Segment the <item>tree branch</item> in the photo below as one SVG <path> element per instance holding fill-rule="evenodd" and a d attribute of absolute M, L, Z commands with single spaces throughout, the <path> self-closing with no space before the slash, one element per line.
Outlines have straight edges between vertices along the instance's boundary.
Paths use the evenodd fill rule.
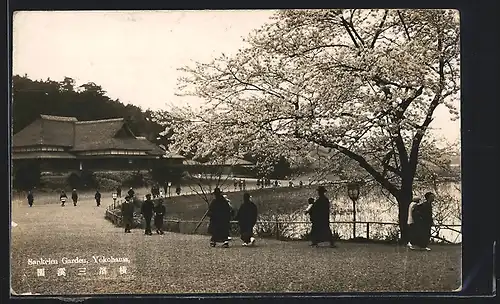
<path fill-rule="evenodd" d="M 402 23 L 407 37 L 410 42 L 411 39 L 408 29 L 404 20 L 401 14 L 400 10 L 397 10 L 398 16 Z"/>
<path fill-rule="evenodd" d="M 388 14 L 389 10 L 385 10 L 384 15 L 375 34 L 370 46 L 370 48 L 374 48 L 376 41 L 381 33 L 382 32 L 382 28 L 384 24 Z"/>

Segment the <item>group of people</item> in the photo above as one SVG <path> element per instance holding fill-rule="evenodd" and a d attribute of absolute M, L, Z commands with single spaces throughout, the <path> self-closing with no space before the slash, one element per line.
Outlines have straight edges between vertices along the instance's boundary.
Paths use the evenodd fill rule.
<path fill-rule="evenodd" d="M 243 246 L 251 246 L 255 244 L 255 239 L 253 235 L 253 228 L 257 220 L 257 207 L 250 199 L 251 197 L 248 192 L 243 194 L 243 202 L 236 214 L 229 200 L 224 196 L 219 188 L 215 188 L 213 193 L 214 197 L 209 206 L 207 215 L 210 219 L 208 229 L 209 234 L 211 235 L 210 242 L 210 247 L 215 247 L 217 243 L 222 243 L 222 247 L 229 247 L 230 222 L 233 217 L 237 220 L 240 228 L 241 238 L 243 242 Z"/>
<path fill-rule="evenodd" d="M 252 201 L 249 193 L 244 193 L 242 204 L 236 213 L 228 198 L 216 187 L 213 193 L 214 198 L 209 205 L 207 215 L 210 219 L 208 229 L 210 236 L 210 246 L 215 247 L 217 243 L 222 243 L 223 248 L 229 246 L 231 222 L 233 218 L 238 222 L 243 246 L 250 246 L 255 244 L 255 238 L 253 234 L 253 229 L 257 221 L 258 214 L 256 205 Z M 431 250 L 428 246 L 430 242 L 431 228 L 433 224 L 432 213 L 432 203 L 435 199 L 435 195 L 431 192 L 427 192 L 424 196 L 424 200 L 416 199 L 410 204 L 408 216 L 409 238 L 408 247 L 413 250 Z M 310 233 L 311 246 L 317 247 L 319 243 L 328 242 L 331 247 L 336 247 L 335 242 L 330 226 L 330 202 L 326 195 L 327 190 L 323 185 L 317 188 L 318 198 L 309 198 L 305 213 L 309 215 L 312 225 Z M 145 235 L 152 235 L 151 222 L 153 218 L 157 234 L 163 234 L 163 219 L 166 213 L 166 208 L 163 204 L 163 199 L 156 193 L 148 194 L 141 206 L 141 213 L 146 222 Z M 130 233 L 133 224 L 134 208 L 133 200 L 135 196 L 135 192 L 131 186 L 121 206 L 122 216 L 125 229 L 125 233 Z M 71 195 L 74 206 L 77 206 L 78 196 L 77 189 L 73 189 Z M 68 197 L 63 189 L 60 195 L 61 206 L 65 206 Z M 31 189 L 27 195 L 28 204 L 31 208 L 35 199 Z M 100 206 L 101 194 L 98 189 L 94 195 L 97 206 Z M 117 187 L 116 192 L 118 197 L 121 197 L 121 188 Z M 150 198 L 158 198 L 156 205 Z"/>
<path fill-rule="evenodd" d="M 234 189 L 237 190 L 238 186 L 240 191 L 242 190 L 246 190 L 246 180 L 242 179 L 239 179 L 239 180 L 235 178 L 233 181 Z"/>
<path fill-rule="evenodd" d="M 141 206 L 141 213 L 145 220 L 146 225 L 145 232 L 146 235 L 152 235 L 151 221 L 154 216 L 154 223 L 156 230 L 156 234 L 164 234 L 163 229 L 163 219 L 166 212 L 166 208 L 163 204 L 163 199 L 159 198 L 155 205 L 151 198 L 151 194 L 147 194 L 146 199 Z M 125 230 L 125 233 L 130 233 L 133 223 L 134 210 L 135 208 L 133 202 L 133 196 L 127 196 L 121 206 L 122 217 Z"/>
<path fill-rule="evenodd" d="M 252 202 L 249 193 L 244 193 L 243 198 L 243 202 L 236 214 L 229 200 L 224 196 L 219 188 L 216 188 L 213 194 L 215 198 L 211 201 L 207 215 L 210 219 L 208 231 L 211 236 L 210 241 L 210 246 L 215 247 L 217 243 L 222 243 L 222 247 L 229 247 L 230 222 L 233 217 L 238 223 L 240 230 L 243 246 L 250 246 L 255 244 L 255 238 L 253 235 L 253 228 L 257 221 L 258 214 L 256 205 Z M 329 224 L 330 202 L 326 195 L 326 190 L 324 186 L 319 186 L 317 190 L 318 194 L 318 199 L 309 198 L 309 205 L 306 211 L 310 216 L 312 224 L 311 235 L 311 246 L 316 247 L 323 242 L 328 242 L 331 247 L 336 247 L 333 235 Z"/>
<path fill-rule="evenodd" d="M 76 190 L 77 189 L 73 189 L 71 195 L 71 196 L 73 203 L 74 206 L 77 206 L 78 198 L 78 194 Z M 62 190 L 60 194 L 60 196 L 61 206 L 64 207 L 68 197 L 67 196 L 64 190 Z M 100 203 L 100 195 L 99 197 L 99 205 Z"/>
<path fill-rule="evenodd" d="M 410 204 L 408 216 L 409 238 L 408 247 L 413 250 L 424 250 L 428 251 L 432 250 L 428 246 L 430 242 L 431 232 L 431 228 L 433 224 L 432 211 L 432 203 L 436 196 L 431 192 L 427 192 L 424 196 L 424 200 L 416 199 Z"/>

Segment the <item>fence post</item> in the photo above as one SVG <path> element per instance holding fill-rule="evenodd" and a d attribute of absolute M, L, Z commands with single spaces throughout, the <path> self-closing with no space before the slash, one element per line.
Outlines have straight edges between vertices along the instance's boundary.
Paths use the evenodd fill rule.
<path fill-rule="evenodd" d="M 275 223 L 276 239 L 278 240 L 280 239 L 279 224 L 278 220 L 276 220 Z"/>
<path fill-rule="evenodd" d="M 365 224 L 367 225 L 366 232 L 366 238 L 369 239 L 370 239 L 370 232 L 369 227 L 370 223 L 368 222 Z"/>

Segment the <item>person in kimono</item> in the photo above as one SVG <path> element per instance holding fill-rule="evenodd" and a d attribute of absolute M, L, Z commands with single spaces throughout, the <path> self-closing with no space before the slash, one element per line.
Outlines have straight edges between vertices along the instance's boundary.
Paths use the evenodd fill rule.
<path fill-rule="evenodd" d="M 166 213 L 166 209 L 164 205 L 163 204 L 163 199 L 159 199 L 154 207 L 154 222 L 156 229 L 157 234 L 164 234 L 163 229 L 162 231 L 163 225 L 163 220 L 164 216 Z"/>
<path fill-rule="evenodd" d="M 75 207 L 77 204 L 78 199 L 78 195 L 76 189 L 73 189 L 72 192 L 72 200 Z"/>
<path fill-rule="evenodd" d="M 120 186 L 119 185 L 116 189 L 117 197 L 120 198 L 121 198 L 121 194 L 122 190 Z"/>
<path fill-rule="evenodd" d="M 98 207 L 100 206 L 101 198 L 101 194 L 97 188 L 95 195 L 95 197 L 96 203 Z"/>
<path fill-rule="evenodd" d="M 257 208 L 255 204 L 250 200 L 251 197 L 249 193 L 244 193 L 243 198 L 243 202 L 238 211 L 235 219 L 237 220 L 240 228 L 241 239 L 243 242 L 243 246 L 255 245 L 255 239 L 253 236 L 253 228 L 256 223 L 257 219 Z"/>
<path fill-rule="evenodd" d="M 133 199 L 133 198 L 135 194 L 135 192 L 131 186 L 127 193 L 130 198 Z"/>
<path fill-rule="evenodd" d="M 29 190 L 27 196 L 28 203 L 31 208 L 34 202 L 34 197 L 32 191 L 33 190 Z"/>
<path fill-rule="evenodd" d="M 132 197 L 128 196 L 126 197 L 125 198 L 125 202 L 121 205 L 122 219 L 124 225 L 125 231 L 125 233 L 131 233 L 132 223 L 133 225 L 134 206 L 132 202 Z"/>
<path fill-rule="evenodd" d="M 308 199 L 308 206 L 305 211 L 305 214 L 309 214 L 310 215 L 310 211 L 313 206 L 315 199 L 311 197 L 311 198 Z M 312 219 L 310 216 L 310 218 L 312 223 Z"/>
<path fill-rule="evenodd" d="M 330 202 L 326 195 L 327 191 L 324 186 L 317 187 L 318 197 L 314 202 L 309 210 L 312 226 L 310 235 L 311 239 L 311 246 L 317 247 L 319 243 L 325 242 L 329 242 L 332 248 L 336 247 L 334 241 L 333 235 L 330 226 Z"/>
<path fill-rule="evenodd" d="M 231 218 L 233 211 L 226 198 L 223 197 L 221 190 L 218 187 L 213 190 L 214 198 L 211 202 L 208 210 L 207 215 L 210 219 L 208 230 L 211 236 L 210 243 L 210 247 L 215 247 L 217 243 L 223 242 L 222 247 L 229 248 L 229 238 L 230 224 Z"/>
<path fill-rule="evenodd" d="M 181 194 L 181 187 L 179 184 L 176 188 L 176 194 L 179 195 Z"/>
<path fill-rule="evenodd" d="M 413 249 L 417 249 L 429 251 L 431 250 L 428 246 L 430 242 L 431 232 L 431 228 L 433 224 L 432 211 L 432 204 L 435 199 L 435 195 L 431 192 L 427 192 L 424 196 L 425 200 L 421 203 L 415 205 L 412 215 L 413 219 L 412 229 L 411 229 L 413 237 L 410 248 Z"/>
<path fill-rule="evenodd" d="M 154 204 L 152 200 L 151 199 L 151 194 L 148 193 L 146 196 L 146 199 L 141 206 L 141 213 L 143 216 L 145 220 L 146 225 L 145 230 L 145 235 L 152 235 L 151 226 L 151 222 L 153 214 Z"/>
<path fill-rule="evenodd" d="M 63 206 L 65 206 L 66 199 L 67 201 L 67 196 L 64 190 L 62 190 L 60 196 L 61 206 L 65 207 Z"/>

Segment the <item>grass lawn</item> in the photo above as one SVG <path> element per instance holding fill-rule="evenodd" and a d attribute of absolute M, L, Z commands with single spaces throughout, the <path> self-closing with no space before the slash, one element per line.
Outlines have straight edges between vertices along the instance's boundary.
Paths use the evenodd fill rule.
<path fill-rule="evenodd" d="M 234 240 L 229 248 L 209 248 L 207 236 L 170 233 L 146 237 L 140 229 L 127 234 L 104 219 L 104 207 L 95 207 L 93 200 L 84 200 L 76 207 L 71 206 L 61 207 L 57 204 L 36 205 L 32 208 L 25 206 L 13 206 L 12 219 L 18 226 L 11 228 L 11 264 L 12 288 L 19 293 L 29 292 L 47 295 L 51 294 L 138 293 L 245 292 L 317 292 L 380 291 L 450 291 L 460 286 L 461 262 L 461 247 L 454 245 L 434 245 L 431 252 L 416 252 L 394 245 L 339 243 L 339 248 L 309 248 L 307 242 L 285 242 L 269 239 L 259 239 L 255 248 L 241 247 L 239 240 Z M 91 256 L 101 256 L 130 259 L 130 263 L 95 263 Z M 58 265 L 33 266 L 28 264 L 28 259 L 58 259 Z M 61 265 L 62 257 L 86 259 L 89 263 Z M 59 267 L 66 267 L 66 276 L 56 276 Z M 37 268 L 45 267 L 45 277 L 37 277 Z M 107 275 L 98 275 L 99 267 L 107 267 Z M 127 266 L 127 273 L 119 274 L 119 266 Z M 79 276 L 77 270 L 85 266 L 86 273 Z"/>

